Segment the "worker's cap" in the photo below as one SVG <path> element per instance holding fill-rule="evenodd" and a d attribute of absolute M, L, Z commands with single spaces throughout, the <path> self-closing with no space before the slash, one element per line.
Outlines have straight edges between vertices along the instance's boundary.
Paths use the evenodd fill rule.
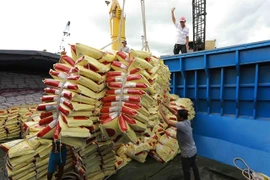
<path fill-rule="evenodd" d="M 127 41 L 125 40 L 123 40 L 122 43 L 127 43 Z"/>
<path fill-rule="evenodd" d="M 181 17 L 180 20 L 180 22 L 185 22 L 186 20 L 186 18 L 185 17 Z"/>

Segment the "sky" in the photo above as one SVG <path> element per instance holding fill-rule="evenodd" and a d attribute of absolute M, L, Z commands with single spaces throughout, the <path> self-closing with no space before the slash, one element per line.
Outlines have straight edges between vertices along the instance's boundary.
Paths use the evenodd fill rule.
<path fill-rule="evenodd" d="M 59 47 L 65 27 L 68 21 L 71 21 L 70 30 L 71 36 L 67 40 L 67 44 L 82 43 L 99 49 L 111 42 L 110 38 L 109 19 L 109 8 L 111 7 L 106 5 L 104 0 L 13 0 L 3 1 L 0 2 L 1 9 L 0 14 L 0 49 L 42 50 L 46 50 L 53 53 L 58 52 Z M 252 42 L 261 41 L 270 39 L 270 0 L 207 0 L 206 35 L 206 40 L 212 40 L 216 39 L 216 48 Z M 175 36 L 175 28 L 171 20 L 171 8 L 176 7 L 175 14 L 177 19 L 184 15 L 187 20 L 187 25 L 190 30 L 190 38 L 192 41 L 192 0 L 145 0 L 146 11 L 147 35 L 151 52 L 155 55 L 167 55 L 172 54 Z M 141 35 L 143 35 L 143 31 L 140 0 L 126 0 L 125 7 L 126 21 L 126 37 L 128 42 L 128 46 L 134 49 L 142 49 Z M 118 1 L 122 4 L 122 0 Z"/>

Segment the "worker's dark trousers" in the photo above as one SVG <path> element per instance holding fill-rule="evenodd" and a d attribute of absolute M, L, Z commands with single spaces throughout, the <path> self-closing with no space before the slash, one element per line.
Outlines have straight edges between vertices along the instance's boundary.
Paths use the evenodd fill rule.
<path fill-rule="evenodd" d="M 178 55 L 181 49 L 181 51 L 182 55 L 183 53 L 187 53 L 187 50 L 186 45 L 175 44 L 174 46 L 174 50 L 173 51 L 176 56 L 177 53 Z"/>
<path fill-rule="evenodd" d="M 190 171 L 192 167 L 194 175 L 195 180 L 200 180 L 199 172 L 198 168 L 196 164 L 196 155 L 192 156 L 194 157 L 188 158 L 181 157 L 182 164 L 182 168 L 184 173 L 184 180 L 191 180 L 191 175 Z"/>

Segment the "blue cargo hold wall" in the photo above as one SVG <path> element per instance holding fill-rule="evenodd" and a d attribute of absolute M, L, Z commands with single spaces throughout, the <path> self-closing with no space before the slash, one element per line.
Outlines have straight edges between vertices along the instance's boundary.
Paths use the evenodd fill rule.
<path fill-rule="evenodd" d="M 171 93 L 177 94 L 181 97 L 188 97 L 193 101 L 196 111 L 196 116 L 193 123 L 194 129 L 194 136 L 198 149 L 198 154 L 230 165 L 235 157 L 240 157 L 246 160 L 252 169 L 270 175 L 270 41 L 260 42 L 229 47 L 206 51 L 173 56 L 166 56 L 162 57 L 165 63 L 169 68 L 171 72 Z"/>

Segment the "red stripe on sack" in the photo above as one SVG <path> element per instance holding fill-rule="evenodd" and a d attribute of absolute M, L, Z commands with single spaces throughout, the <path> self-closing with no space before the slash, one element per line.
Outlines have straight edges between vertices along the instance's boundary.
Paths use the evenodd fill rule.
<path fill-rule="evenodd" d="M 29 128 L 28 127 L 24 122 L 23 126 L 23 130 L 25 131 Z"/>
<path fill-rule="evenodd" d="M 53 112 L 42 112 L 40 115 L 41 120 L 42 119 L 45 118 L 49 116 L 52 116 L 53 114 Z"/>
<path fill-rule="evenodd" d="M 53 102 L 55 97 L 54 95 L 50 95 L 46 96 L 47 95 L 43 96 L 40 98 L 42 102 Z"/>
<path fill-rule="evenodd" d="M 108 96 L 106 97 L 105 97 L 101 100 L 104 102 L 109 102 L 116 101 L 116 96 Z"/>
<path fill-rule="evenodd" d="M 113 61 L 111 65 L 122 69 L 127 69 L 127 66 L 122 63 L 118 61 Z"/>
<path fill-rule="evenodd" d="M 78 73 L 79 72 L 79 68 L 77 67 L 73 67 L 72 70 L 71 68 L 69 72 L 74 73 Z"/>
<path fill-rule="evenodd" d="M 97 72 L 99 69 L 96 67 L 90 64 L 88 64 L 83 67 L 89 70 L 93 70 L 91 71 Z"/>
<path fill-rule="evenodd" d="M 131 89 L 127 89 L 127 93 L 130 94 L 139 95 L 143 95 L 146 93 L 142 90 Z M 124 90 L 126 90 L 125 88 Z"/>
<path fill-rule="evenodd" d="M 49 116 L 49 117 L 42 118 L 39 122 L 39 125 L 43 125 L 51 123 L 54 119 L 54 117 L 53 116 Z"/>
<path fill-rule="evenodd" d="M 120 116 L 119 119 L 120 130 L 123 132 L 126 132 L 128 130 L 128 126 L 126 122 L 122 116 Z"/>
<path fill-rule="evenodd" d="M 142 79 L 142 76 L 139 74 L 132 74 L 127 77 L 127 81 L 138 80 Z"/>
<path fill-rule="evenodd" d="M 75 64 L 74 60 L 70 57 L 66 55 L 64 55 L 61 57 L 62 59 L 63 60 L 72 66 L 76 65 Z"/>
<path fill-rule="evenodd" d="M 58 122 L 56 126 L 56 127 L 53 138 L 54 140 L 58 140 L 59 139 L 59 135 L 61 131 L 61 128 L 59 122 Z"/>
<path fill-rule="evenodd" d="M 119 160 L 117 163 L 118 167 L 119 166 L 123 163 L 123 160 Z"/>
<path fill-rule="evenodd" d="M 63 101 L 63 104 L 72 110 L 74 109 L 74 108 L 71 102 L 65 101 Z"/>
<path fill-rule="evenodd" d="M 106 94 L 116 94 L 116 90 L 108 90 L 107 89 Z"/>
<path fill-rule="evenodd" d="M 110 82 L 109 84 L 108 82 L 108 87 L 121 88 L 122 87 L 122 83 L 114 82 Z"/>
<path fill-rule="evenodd" d="M 72 75 L 70 76 L 66 79 L 71 80 L 72 80 L 76 81 L 80 79 L 80 76 Z"/>
<path fill-rule="evenodd" d="M 80 58 L 76 60 L 75 64 L 77 64 L 83 61 L 84 57 L 85 56 L 81 56 Z"/>
<path fill-rule="evenodd" d="M 140 98 L 135 96 L 129 96 L 128 101 L 131 102 L 140 102 Z"/>
<path fill-rule="evenodd" d="M 61 115 L 62 119 L 65 124 L 68 124 L 67 119 L 62 113 Z"/>
<path fill-rule="evenodd" d="M 133 74 L 134 74 L 140 71 L 142 69 L 138 68 L 135 68 L 133 69 L 128 73 Z"/>
<path fill-rule="evenodd" d="M 49 74 L 53 76 L 58 76 L 60 72 L 55 71 L 50 69 Z"/>
<path fill-rule="evenodd" d="M 132 125 L 136 124 L 136 121 L 133 119 L 124 114 L 122 114 L 123 117 L 125 121 Z"/>
<path fill-rule="evenodd" d="M 136 104 L 125 102 L 124 105 L 130 108 L 135 109 L 137 110 L 141 108 L 142 106 L 138 104 Z"/>
<path fill-rule="evenodd" d="M 147 88 L 147 85 L 143 83 L 136 83 L 136 87 L 139 88 Z"/>
<path fill-rule="evenodd" d="M 72 93 L 67 91 L 63 91 L 62 94 L 62 96 L 70 100 L 72 100 Z"/>
<path fill-rule="evenodd" d="M 41 137 L 45 136 L 48 132 L 52 130 L 54 128 L 51 128 L 48 124 L 46 127 L 39 132 L 38 131 L 37 137 Z"/>
<path fill-rule="evenodd" d="M 110 108 L 106 107 L 107 108 L 102 108 L 100 112 L 103 113 L 110 113 Z"/>
<path fill-rule="evenodd" d="M 107 73 L 107 77 L 120 76 L 124 75 L 123 74 L 122 72 L 115 71 L 111 71 Z"/>
<path fill-rule="evenodd" d="M 47 85 L 55 87 L 59 87 L 60 83 L 60 81 L 58 80 L 48 79 L 46 79 L 43 81 L 45 85 Z"/>
<path fill-rule="evenodd" d="M 44 88 L 45 93 L 50 94 L 56 94 L 56 90 L 58 89 L 48 87 L 46 88 Z"/>
<path fill-rule="evenodd" d="M 107 77 L 105 81 L 106 82 L 115 82 L 116 80 L 116 76 L 114 77 Z"/>
<path fill-rule="evenodd" d="M 114 119 L 110 117 L 102 117 L 104 118 L 100 118 L 101 124 L 105 124 L 108 123 Z"/>
<path fill-rule="evenodd" d="M 118 54 L 117 55 L 124 59 L 126 59 L 128 57 L 124 52 L 120 51 L 116 53 Z"/>
<path fill-rule="evenodd" d="M 144 151 L 142 151 L 140 152 L 135 154 L 135 156 L 139 155 L 144 153 Z"/>
<path fill-rule="evenodd" d="M 145 58 L 146 61 L 149 62 L 151 61 L 151 58 Z"/>
<path fill-rule="evenodd" d="M 71 45 L 71 50 L 72 50 L 75 55 L 76 53 L 76 49 L 75 45 Z"/>
<path fill-rule="evenodd" d="M 68 89 L 74 90 L 78 90 L 78 88 L 79 90 L 78 85 L 74 84 L 69 84 L 65 85 L 67 88 Z"/>
<path fill-rule="evenodd" d="M 105 119 L 109 117 L 113 119 L 117 117 L 117 113 L 113 112 L 114 113 L 101 114 L 100 119 Z"/>
<path fill-rule="evenodd" d="M 137 111 L 126 107 L 124 106 L 122 106 L 122 112 L 129 115 L 133 116 L 137 115 Z"/>
<path fill-rule="evenodd" d="M 40 104 L 37 106 L 37 110 L 46 110 L 46 104 Z"/>
<path fill-rule="evenodd" d="M 112 106 L 112 102 L 107 102 L 103 103 L 104 108 L 106 106 Z"/>
<path fill-rule="evenodd" d="M 62 71 L 68 73 L 70 70 L 70 68 L 65 65 L 58 63 L 54 65 L 53 66 L 55 70 L 57 70 Z"/>
<path fill-rule="evenodd" d="M 69 115 L 69 111 L 64 109 L 61 105 L 57 108 L 65 115 L 68 116 Z"/>

